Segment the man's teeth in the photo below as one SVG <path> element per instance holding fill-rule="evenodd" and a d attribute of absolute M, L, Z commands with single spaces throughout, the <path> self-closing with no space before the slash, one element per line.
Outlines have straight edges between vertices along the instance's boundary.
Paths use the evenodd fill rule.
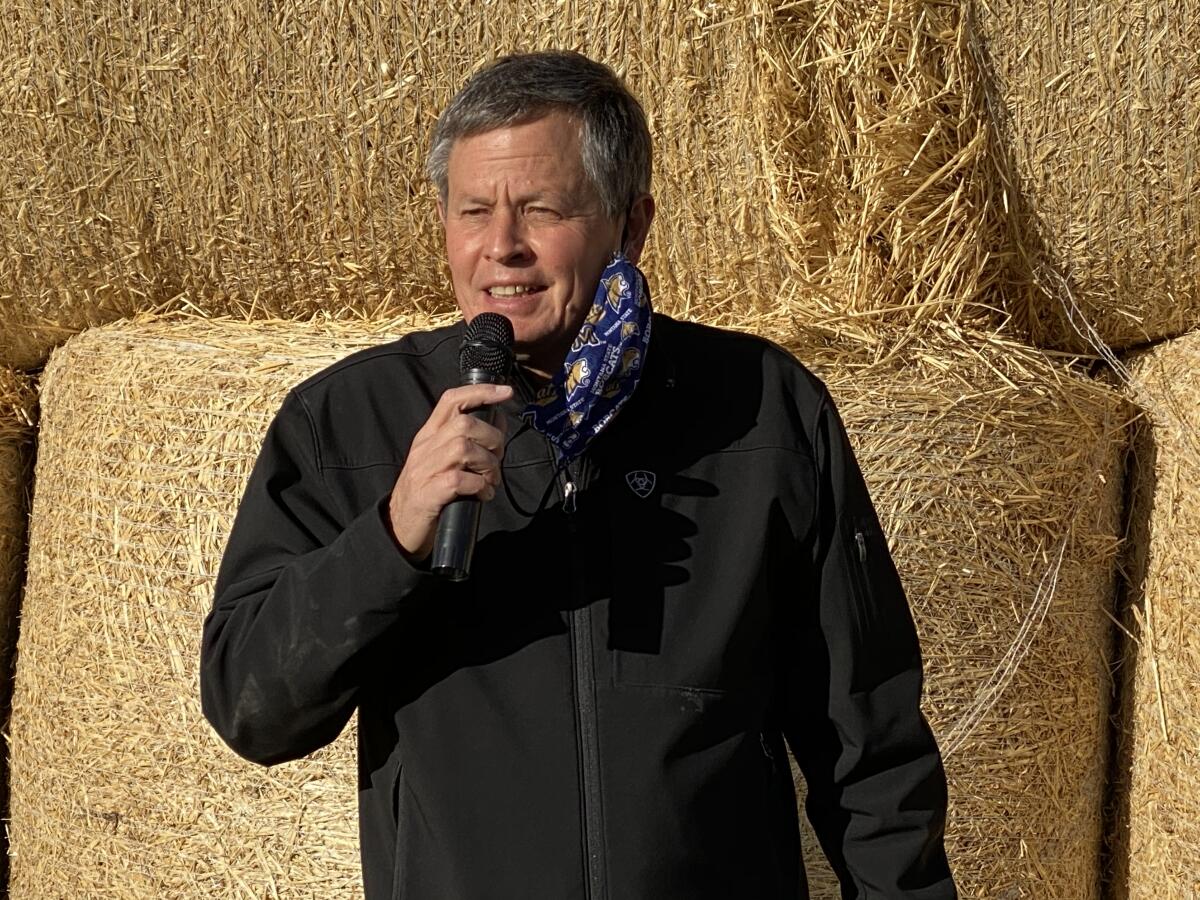
<path fill-rule="evenodd" d="M 509 297 L 532 292 L 536 290 L 535 286 L 519 285 L 512 286 L 496 286 L 490 289 L 490 293 L 494 296 Z"/>

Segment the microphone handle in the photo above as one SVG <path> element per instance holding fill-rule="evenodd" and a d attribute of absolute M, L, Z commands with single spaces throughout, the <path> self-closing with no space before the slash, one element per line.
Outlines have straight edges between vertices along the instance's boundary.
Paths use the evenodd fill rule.
<path fill-rule="evenodd" d="M 439 518 L 431 560 L 431 571 L 452 581 L 464 581 L 469 577 L 478 528 L 482 502 L 474 496 L 462 496 L 454 499 L 443 508 Z M 463 385 L 487 383 L 503 384 L 507 381 L 501 376 L 479 369 L 472 369 L 463 374 Z M 467 414 L 490 424 L 494 424 L 495 405 L 488 405 L 471 411 Z"/>

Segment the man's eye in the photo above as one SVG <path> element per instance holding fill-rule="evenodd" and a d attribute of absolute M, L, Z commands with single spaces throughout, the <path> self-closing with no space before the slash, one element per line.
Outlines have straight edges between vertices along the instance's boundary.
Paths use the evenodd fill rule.
<path fill-rule="evenodd" d="M 466 208 L 460 211 L 460 216 L 466 218 L 479 218 L 486 215 L 488 211 L 486 208 L 478 207 L 474 207 L 470 208 Z"/>
<path fill-rule="evenodd" d="M 555 219 L 560 218 L 560 214 L 552 208 L 540 206 L 536 206 L 526 208 L 526 215 L 538 219 Z"/>

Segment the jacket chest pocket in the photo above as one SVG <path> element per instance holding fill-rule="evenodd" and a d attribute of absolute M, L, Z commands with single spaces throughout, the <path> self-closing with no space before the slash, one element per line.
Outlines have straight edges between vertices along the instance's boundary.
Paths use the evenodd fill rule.
<path fill-rule="evenodd" d="M 614 685 L 629 687 L 664 688 L 697 693 L 719 694 L 750 688 L 757 667 L 764 664 L 761 651 L 767 605 L 767 589 L 759 570 L 721 526 L 721 500 L 708 482 L 678 475 L 653 475 L 640 469 L 623 470 L 608 484 L 607 497 L 611 518 L 611 599 L 609 611 L 609 644 Z M 761 533 L 755 539 L 745 535 L 751 553 L 758 553 Z"/>
<path fill-rule="evenodd" d="M 403 466 L 403 459 L 396 459 L 351 465 L 327 465 L 324 471 L 325 480 L 331 494 L 343 507 L 342 513 L 348 522 L 379 501 L 386 495 L 390 493 Z"/>

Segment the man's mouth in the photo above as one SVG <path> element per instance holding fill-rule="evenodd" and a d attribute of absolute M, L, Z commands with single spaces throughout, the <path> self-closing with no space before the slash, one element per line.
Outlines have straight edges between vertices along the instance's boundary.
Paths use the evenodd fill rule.
<path fill-rule="evenodd" d="M 497 285 L 487 289 L 487 292 L 494 297 L 503 298 L 515 297 L 537 292 L 545 289 L 545 285 Z"/>

